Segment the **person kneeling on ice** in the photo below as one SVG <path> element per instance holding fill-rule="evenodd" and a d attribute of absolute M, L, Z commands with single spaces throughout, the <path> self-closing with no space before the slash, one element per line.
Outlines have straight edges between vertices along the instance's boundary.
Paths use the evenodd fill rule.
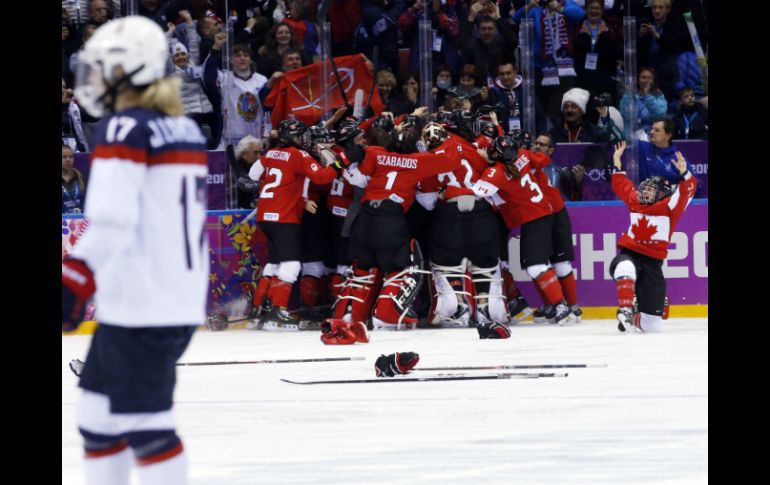
<path fill-rule="evenodd" d="M 619 254 L 611 261 L 610 271 L 617 284 L 618 305 L 617 316 L 619 331 L 625 332 L 633 328 L 638 331 L 651 332 L 662 332 L 662 320 L 666 318 L 666 285 L 662 269 L 663 262 L 667 255 L 667 248 L 676 225 L 695 194 L 697 181 L 688 169 L 686 161 L 680 152 L 676 151 L 676 160 L 672 161 L 682 178 L 674 191 L 669 181 L 659 176 L 652 176 L 641 182 L 637 190 L 622 170 L 621 157 L 627 147 L 624 141 L 615 146 L 613 179 L 612 186 L 615 192 L 630 210 L 631 226 L 618 242 Z M 635 297 L 638 305 L 633 305 Z"/>

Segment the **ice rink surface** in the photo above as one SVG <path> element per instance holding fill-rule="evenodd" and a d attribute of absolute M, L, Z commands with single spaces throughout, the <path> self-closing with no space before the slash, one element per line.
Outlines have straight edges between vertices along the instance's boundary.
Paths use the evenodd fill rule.
<path fill-rule="evenodd" d="M 189 459 L 190 485 L 295 484 L 637 484 L 702 484 L 708 482 L 708 319 L 670 319 L 663 334 L 620 334 L 610 320 L 597 320 L 564 326 L 525 324 L 513 328 L 510 340 L 479 340 L 474 328 L 371 333 L 371 343 L 348 346 L 324 346 L 319 339 L 320 332 L 273 333 L 232 330 L 217 333 L 198 331 L 181 362 L 364 356 L 365 361 L 179 367 L 175 398 L 178 429 Z M 516 364 L 608 364 L 599 368 L 547 370 L 570 373 L 564 378 L 300 386 L 278 380 L 372 378 L 377 355 L 414 350 L 422 357 L 417 367 Z M 81 440 L 74 421 L 79 388 L 67 364 L 73 358 L 84 359 L 91 336 L 62 336 L 62 484 L 83 485 Z M 439 372 L 413 372 L 424 377 Z M 511 370 L 503 372 L 534 372 L 538 370 Z M 467 371 L 479 375 L 491 371 Z"/>

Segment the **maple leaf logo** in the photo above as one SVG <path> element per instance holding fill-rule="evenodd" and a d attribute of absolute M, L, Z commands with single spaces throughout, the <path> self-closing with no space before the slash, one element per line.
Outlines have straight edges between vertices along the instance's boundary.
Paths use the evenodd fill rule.
<path fill-rule="evenodd" d="M 631 226 L 634 234 L 634 239 L 640 242 L 652 242 L 651 238 L 657 231 L 657 226 L 649 223 L 649 220 L 645 217 L 641 217 L 637 222 L 637 223 Z"/>

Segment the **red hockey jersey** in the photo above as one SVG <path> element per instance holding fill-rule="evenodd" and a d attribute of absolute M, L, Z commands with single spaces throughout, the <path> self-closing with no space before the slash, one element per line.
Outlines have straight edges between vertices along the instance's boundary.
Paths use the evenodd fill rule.
<path fill-rule="evenodd" d="M 257 221 L 262 221 L 300 224 L 305 204 L 303 193 L 306 178 L 317 184 L 327 184 L 337 176 L 337 172 L 331 167 L 322 168 L 320 164 L 306 152 L 293 147 L 271 149 L 253 164 L 249 173 L 249 177 L 254 180 L 258 180 L 264 176 L 264 181 L 257 206 Z"/>
<path fill-rule="evenodd" d="M 454 170 L 459 162 L 455 157 L 448 157 L 446 150 L 438 149 L 434 153 L 428 152 L 404 154 L 390 152 L 379 146 L 369 146 L 366 150 L 366 155 L 359 167 L 360 172 L 371 177 L 363 195 L 361 201 L 389 199 L 401 205 L 406 213 L 413 203 L 418 182 L 439 173 Z"/>
<path fill-rule="evenodd" d="M 498 163 L 487 169 L 481 179 L 474 186 L 473 190 L 476 195 L 483 197 L 491 197 L 506 223 L 509 229 L 553 213 L 552 207 L 539 184 L 535 181 L 531 172 L 531 166 L 532 160 L 541 160 L 546 155 L 539 153 L 534 153 L 521 149 L 515 162 L 523 176 L 513 177 L 502 163 Z"/>
<path fill-rule="evenodd" d="M 653 204 L 639 204 L 638 192 L 635 186 L 627 177 L 624 172 L 615 172 L 612 177 L 612 187 L 619 198 L 629 207 L 631 223 L 629 229 L 621 238 L 618 243 L 618 247 L 623 247 L 655 259 L 665 259 L 667 255 L 667 248 L 675 227 L 687 206 L 694 196 L 697 185 L 697 180 L 689 171 L 678 185 L 677 189 L 672 196 L 661 200 Z"/>
<path fill-rule="evenodd" d="M 550 180 L 544 171 L 544 167 L 551 165 L 552 161 L 546 154 L 537 152 L 541 156 L 532 159 L 532 168 L 531 172 L 538 184 L 545 194 L 551 204 L 554 214 L 560 211 L 565 207 L 563 198 L 560 190 L 552 185 L 551 184 Z"/>

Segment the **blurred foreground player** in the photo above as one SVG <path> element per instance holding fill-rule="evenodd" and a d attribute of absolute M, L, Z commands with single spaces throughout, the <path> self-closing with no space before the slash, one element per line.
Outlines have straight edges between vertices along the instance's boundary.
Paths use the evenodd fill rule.
<path fill-rule="evenodd" d="M 204 322 L 209 270 L 208 245 L 205 235 L 207 162 L 204 137 L 195 122 L 183 116 L 178 80 L 164 78 L 168 53 L 163 33 L 156 23 L 142 17 L 124 17 L 101 26 L 86 44 L 79 61 L 75 94 L 80 103 L 92 116 L 103 117 L 96 134 L 88 194 L 85 209 L 91 224 L 68 258 L 62 262 L 62 329 L 71 331 L 81 322 L 88 298 L 96 296 L 98 325 L 79 382 L 83 391 L 77 407 L 77 423 L 84 439 L 86 484 L 128 484 L 132 460 L 141 485 L 178 485 L 187 483 L 186 457 L 174 424 L 173 393 L 176 381 L 175 364 L 188 345 L 196 327 Z"/>

